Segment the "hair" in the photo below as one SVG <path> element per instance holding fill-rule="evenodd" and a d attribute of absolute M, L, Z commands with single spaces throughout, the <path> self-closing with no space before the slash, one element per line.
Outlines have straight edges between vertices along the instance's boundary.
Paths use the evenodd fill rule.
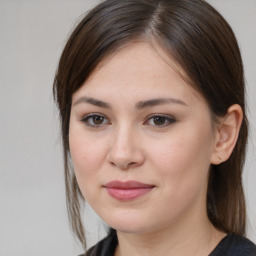
<path fill-rule="evenodd" d="M 86 249 L 84 229 L 81 217 L 81 202 L 82 198 L 73 169 L 69 149 L 69 125 L 72 97 L 73 93 L 78 90 L 102 61 L 122 47 L 136 41 L 156 42 L 162 49 L 182 67 L 188 77 L 188 83 L 201 93 L 206 100 L 214 118 L 224 116 L 231 105 L 240 104 L 244 114 L 239 136 L 235 147 L 229 159 L 220 165 L 212 165 L 210 169 L 207 196 L 207 211 L 209 219 L 216 228 L 227 233 L 245 234 L 246 218 L 245 202 L 242 184 L 242 172 L 245 156 L 247 137 L 247 119 L 245 109 L 245 92 L 243 64 L 238 44 L 232 29 L 221 15 L 205 1 L 200 0 L 108 0 L 99 4 L 84 17 L 74 30 L 68 40 L 62 53 L 56 73 L 53 86 L 54 97 L 59 109 L 62 135 L 67 205 L 70 222 L 73 231 Z"/>

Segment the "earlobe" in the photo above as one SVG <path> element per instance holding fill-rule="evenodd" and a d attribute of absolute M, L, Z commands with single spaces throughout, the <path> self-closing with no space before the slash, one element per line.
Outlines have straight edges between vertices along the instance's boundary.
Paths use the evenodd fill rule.
<path fill-rule="evenodd" d="M 216 129 L 216 133 L 214 147 L 211 159 L 211 163 L 217 165 L 228 160 L 236 144 L 240 129 L 243 118 L 243 112 L 241 106 L 237 104 L 233 104 L 235 105 L 230 106 L 225 117 L 221 118 L 221 119 Z"/>

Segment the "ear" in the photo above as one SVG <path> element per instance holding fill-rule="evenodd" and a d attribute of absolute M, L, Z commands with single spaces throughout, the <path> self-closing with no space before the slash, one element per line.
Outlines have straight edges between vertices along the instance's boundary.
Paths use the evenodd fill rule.
<path fill-rule="evenodd" d="M 230 106 L 225 117 L 221 118 L 220 118 L 219 122 L 216 126 L 215 142 L 214 145 L 213 152 L 211 158 L 211 163 L 217 165 L 228 160 L 236 144 L 240 129 L 243 118 L 243 112 L 241 106 L 237 104 L 233 104 L 235 105 Z"/>

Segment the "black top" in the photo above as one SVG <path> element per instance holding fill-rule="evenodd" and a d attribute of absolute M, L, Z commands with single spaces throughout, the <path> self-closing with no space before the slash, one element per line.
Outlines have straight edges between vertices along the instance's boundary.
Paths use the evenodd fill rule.
<path fill-rule="evenodd" d="M 209 256 L 256 256 L 256 245 L 246 238 L 233 234 L 229 234 L 221 240 L 214 250 L 211 252 Z M 88 250 L 86 254 L 79 256 L 113 256 L 118 242 L 116 232 L 113 230 L 111 230 L 108 236 L 104 239 Z"/>

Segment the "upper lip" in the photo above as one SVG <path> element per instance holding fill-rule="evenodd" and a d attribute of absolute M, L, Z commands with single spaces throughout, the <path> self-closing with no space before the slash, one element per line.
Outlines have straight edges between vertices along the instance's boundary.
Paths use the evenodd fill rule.
<path fill-rule="evenodd" d="M 115 181 L 108 182 L 104 187 L 108 188 L 123 189 L 128 189 L 145 188 L 151 188 L 156 187 L 152 184 L 147 184 L 132 180 L 123 182 L 124 181 L 113 180 Z"/>

